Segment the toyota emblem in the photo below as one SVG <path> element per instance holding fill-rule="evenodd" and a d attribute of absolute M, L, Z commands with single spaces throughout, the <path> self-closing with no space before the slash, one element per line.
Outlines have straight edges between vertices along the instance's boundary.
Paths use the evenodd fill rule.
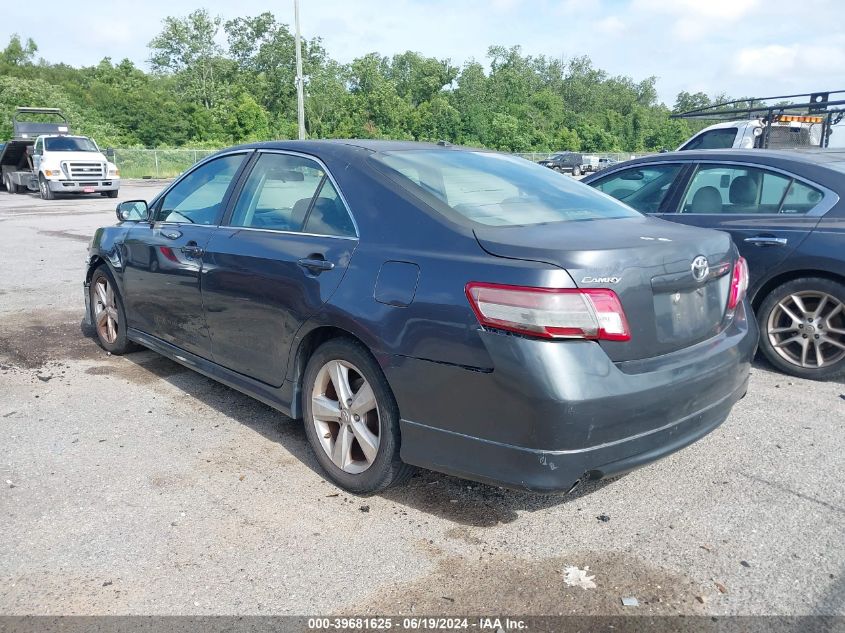
<path fill-rule="evenodd" d="M 691 265 L 691 268 L 693 276 L 696 281 L 700 282 L 706 279 L 709 273 L 709 266 L 707 258 L 701 255 L 694 258 Z"/>

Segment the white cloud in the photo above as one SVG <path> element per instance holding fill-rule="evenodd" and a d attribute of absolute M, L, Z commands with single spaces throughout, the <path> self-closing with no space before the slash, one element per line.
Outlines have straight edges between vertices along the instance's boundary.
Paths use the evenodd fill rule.
<path fill-rule="evenodd" d="M 670 1 L 662 0 L 634 0 L 633 5 L 634 10 L 644 10 L 671 14 L 687 18 L 701 18 L 718 19 L 728 21 L 736 21 L 760 5 L 762 0 L 674 0 Z"/>
<path fill-rule="evenodd" d="M 626 30 L 626 23 L 616 15 L 610 15 L 596 23 L 596 29 L 604 34 L 615 35 L 620 33 Z"/>
<path fill-rule="evenodd" d="M 734 75 L 743 76 L 776 78 L 787 75 L 800 73 L 805 76 L 832 71 L 841 73 L 845 64 L 840 60 L 842 50 L 835 46 L 795 44 L 787 45 L 774 44 L 757 47 L 742 48 L 737 52 L 732 70 Z"/>
<path fill-rule="evenodd" d="M 759 7 L 762 0 L 676 0 L 669 2 L 662 0 L 633 0 L 632 7 L 635 11 L 641 11 L 667 15 L 673 19 L 671 31 L 676 38 L 682 41 L 698 40 L 708 35 L 721 34 L 721 27 L 728 23 L 735 23 Z"/>

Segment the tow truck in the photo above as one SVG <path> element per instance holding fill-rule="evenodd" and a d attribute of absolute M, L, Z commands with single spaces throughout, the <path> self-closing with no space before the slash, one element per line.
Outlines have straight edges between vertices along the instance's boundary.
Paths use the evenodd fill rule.
<path fill-rule="evenodd" d="M 845 90 L 832 91 L 735 100 L 671 115 L 672 118 L 720 121 L 705 128 L 683 143 L 677 150 L 737 148 L 751 149 L 756 148 L 788 149 L 812 147 L 827 147 L 834 127 L 845 117 Z"/>
<path fill-rule="evenodd" d="M 58 108 L 17 107 L 13 115 L 13 136 L 0 149 L 0 184 L 9 193 L 39 192 L 43 199 L 52 200 L 57 193 L 98 193 L 113 198 L 118 196 L 120 181 L 118 168 L 106 158 L 92 138 L 70 134 L 68 119 Z M 53 122 L 32 121 L 33 118 L 53 118 Z"/>

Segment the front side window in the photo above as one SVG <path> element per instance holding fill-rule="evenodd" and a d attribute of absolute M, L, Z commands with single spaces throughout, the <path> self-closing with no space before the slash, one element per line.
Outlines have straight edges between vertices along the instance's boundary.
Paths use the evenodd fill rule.
<path fill-rule="evenodd" d="M 244 154 L 234 154 L 214 159 L 193 170 L 173 187 L 162 200 L 156 217 L 157 221 L 172 223 L 186 223 L 208 225 L 215 224 L 226 194 L 244 159 Z"/>
<path fill-rule="evenodd" d="M 640 215 L 635 211 L 598 193 L 574 180 L 562 177 L 551 170 L 525 160 L 491 152 L 434 150 L 389 151 L 376 155 L 373 159 L 405 188 L 431 202 L 435 208 L 442 209 L 439 203 L 446 206 L 451 217 L 489 226 L 535 225 L 544 223 L 634 217 Z"/>
<path fill-rule="evenodd" d="M 96 145 L 92 140 L 85 137 L 50 137 L 45 140 L 45 150 L 50 151 L 83 152 L 100 152 Z"/>
<path fill-rule="evenodd" d="M 698 168 L 689 185 L 681 207 L 682 213 L 711 214 L 777 214 L 781 213 L 800 214 L 806 213 L 821 200 L 821 192 L 786 175 L 754 167 L 738 165 L 703 165 Z"/>
<path fill-rule="evenodd" d="M 707 149 L 721 149 L 733 147 L 738 132 L 738 128 L 732 127 L 707 131 L 695 137 L 682 148 L 682 150 Z"/>
<path fill-rule="evenodd" d="M 660 207 L 681 169 L 682 164 L 662 164 L 629 168 L 603 178 L 591 185 L 603 192 L 625 203 L 643 213 L 656 213 L 660 211 Z"/>

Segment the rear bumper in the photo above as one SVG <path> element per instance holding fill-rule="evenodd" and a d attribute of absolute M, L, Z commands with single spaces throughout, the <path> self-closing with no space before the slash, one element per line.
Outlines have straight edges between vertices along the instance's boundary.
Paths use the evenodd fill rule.
<path fill-rule="evenodd" d="M 548 342 L 489 332 L 481 333 L 493 361 L 493 370 L 486 372 L 415 359 L 399 359 L 385 370 L 402 412 L 402 459 L 409 463 L 474 480 L 539 492 L 566 491 L 584 477 L 596 479 L 623 473 L 666 456 L 694 442 L 724 422 L 735 402 L 745 394 L 758 335 L 755 321 L 741 309 L 725 332 L 692 348 L 642 361 L 612 363 L 597 344 L 584 341 Z"/>
<path fill-rule="evenodd" d="M 82 181 L 54 180 L 46 180 L 51 191 L 58 193 L 78 193 L 87 192 L 89 193 L 98 192 L 118 191 L 120 183 L 119 177 L 114 179 Z"/>

